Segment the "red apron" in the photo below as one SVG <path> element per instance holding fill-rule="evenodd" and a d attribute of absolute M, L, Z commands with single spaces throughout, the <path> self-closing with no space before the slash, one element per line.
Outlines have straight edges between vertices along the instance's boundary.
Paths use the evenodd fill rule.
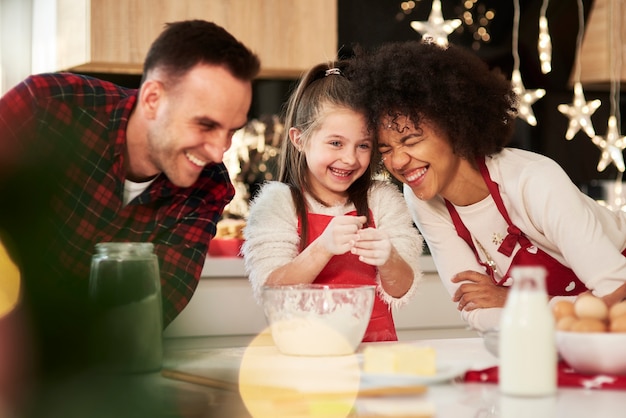
<path fill-rule="evenodd" d="M 580 281 L 572 270 L 562 264 L 547 253 L 532 244 L 528 238 L 511 221 L 504 205 L 497 185 L 490 176 L 484 160 L 479 158 L 478 163 L 482 175 L 488 187 L 490 193 L 499 211 L 508 224 L 507 235 L 497 250 L 508 257 L 512 254 L 516 244 L 520 243 L 520 248 L 514 255 L 508 270 L 501 280 L 497 282 L 492 266 L 481 261 L 470 234 L 453 205 L 446 200 L 445 202 L 458 235 L 472 248 L 477 260 L 485 269 L 497 285 L 503 286 L 510 276 L 511 269 L 516 266 L 541 266 L 545 268 L 547 273 L 546 280 L 546 291 L 551 296 L 568 296 L 577 295 L 588 290 L 584 283 Z"/>
<path fill-rule="evenodd" d="M 314 283 L 325 284 L 353 284 L 376 285 L 377 267 L 359 261 L 357 256 L 349 252 L 344 254 L 333 256 L 315 279 Z M 362 342 L 381 341 L 398 341 L 391 309 L 381 298 L 377 291 L 372 314 Z M 333 216 L 307 213 L 308 227 L 308 239 L 307 246 L 323 233 Z M 356 211 L 345 214 L 356 216 Z M 301 227 L 299 223 L 298 229 L 299 233 Z"/>

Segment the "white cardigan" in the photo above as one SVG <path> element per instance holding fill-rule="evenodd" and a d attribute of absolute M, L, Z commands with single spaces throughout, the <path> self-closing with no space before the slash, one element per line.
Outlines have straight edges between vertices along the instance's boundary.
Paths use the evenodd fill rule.
<path fill-rule="evenodd" d="M 245 240 L 242 250 L 245 268 L 252 286 L 255 297 L 259 299 L 261 289 L 271 272 L 277 268 L 288 263 L 299 254 L 300 237 L 297 230 L 298 222 L 294 203 L 288 185 L 276 181 L 265 183 L 252 202 L 244 233 Z M 395 185 L 388 182 L 376 181 L 369 192 L 369 204 L 376 227 L 386 231 L 399 254 L 411 267 L 414 273 L 413 283 L 408 292 L 399 299 L 385 293 L 377 276 L 378 292 L 386 303 L 393 307 L 398 307 L 406 303 L 413 295 L 422 277 L 419 261 L 423 243 L 421 236 L 413 224 L 402 195 Z M 355 209 L 353 205 L 325 207 L 307 195 L 306 197 L 310 212 L 335 216 L 342 215 Z"/>

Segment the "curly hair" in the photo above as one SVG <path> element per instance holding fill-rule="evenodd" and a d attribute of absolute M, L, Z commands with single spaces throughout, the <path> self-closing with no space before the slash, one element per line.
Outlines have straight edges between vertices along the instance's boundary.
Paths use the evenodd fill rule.
<path fill-rule="evenodd" d="M 456 154 L 471 161 L 478 157 L 492 154 L 501 150 L 512 137 L 517 110 L 517 98 L 509 82 L 500 71 L 491 70 L 475 53 L 453 45 L 443 48 L 433 43 L 417 41 L 409 41 L 384 44 L 372 52 L 357 50 L 350 66 L 349 76 L 356 90 L 355 99 L 367 112 L 369 129 L 376 134 L 383 119 L 394 121 L 401 116 L 407 116 L 418 130 L 423 121 L 428 121 L 447 138 Z M 396 124 L 395 129 L 402 131 L 405 127 Z"/>

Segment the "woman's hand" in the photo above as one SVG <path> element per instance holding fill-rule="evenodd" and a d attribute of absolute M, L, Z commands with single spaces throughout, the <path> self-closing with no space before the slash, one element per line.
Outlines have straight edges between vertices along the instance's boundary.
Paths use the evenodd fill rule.
<path fill-rule="evenodd" d="M 359 231 L 368 219 L 364 216 L 355 216 L 343 215 L 334 217 L 329 223 L 323 233 L 319 236 L 318 241 L 330 254 L 337 255 L 343 254 L 351 250 L 359 237 Z"/>
<path fill-rule="evenodd" d="M 603 297 L 602 298 L 607 305 L 609 307 L 623 300 L 626 300 L 626 283 L 625 283 L 619 287 L 613 292 Z"/>
<path fill-rule="evenodd" d="M 480 308 L 504 307 L 508 293 L 508 288 L 496 285 L 490 276 L 473 271 L 464 271 L 454 276 L 451 280 L 454 283 L 462 283 L 456 291 L 453 297 L 453 301 L 458 303 L 457 309 L 469 311 Z"/>
<path fill-rule="evenodd" d="M 352 253 L 359 256 L 359 260 L 367 264 L 377 266 L 381 266 L 389 260 L 392 248 L 391 242 L 386 232 L 373 228 L 366 228 L 359 231 L 357 240 L 352 248 Z"/>

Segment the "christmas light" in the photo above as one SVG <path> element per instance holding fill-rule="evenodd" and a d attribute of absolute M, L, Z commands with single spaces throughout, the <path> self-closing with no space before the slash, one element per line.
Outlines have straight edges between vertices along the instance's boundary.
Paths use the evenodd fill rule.
<path fill-rule="evenodd" d="M 511 79 L 513 91 L 518 95 L 518 117 L 524 120 L 530 125 L 535 126 L 537 122 L 532 109 L 532 104 L 545 95 L 545 89 L 526 90 L 522 82 L 520 71 L 518 69 L 513 70 Z"/>
<path fill-rule="evenodd" d="M 576 82 L 574 86 L 574 93 L 573 102 L 571 105 L 561 104 L 557 107 L 560 112 L 569 117 L 569 125 L 565 136 L 567 140 L 571 140 L 580 129 L 583 129 L 586 134 L 591 138 L 595 137 L 595 133 L 590 116 L 598 109 L 602 102 L 598 99 L 587 102 L 584 95 L 582 86 L 580 82 Z"/>
<path fill-rule="evenodd" d="M 595 135 L 595 131 L 591 119 L 591 115 L 598 109 L 601 104 L 601 100 L 594 100 L 588 103 L 584 97 L 583 88 L 580 79 L 580 51 L 584 29 L 584 12 L 582 0 L 577 0 L 579 24 L 576 47 L 576 68 L 574 76 L 574 95 L 572 105 L 562 104 L 558 105 L 558 110 L 569 118 L 569 125 L 565 136 L 567 140 L 571 140 L 580 129 L 583 129 L 586 134 L 592 139 Z"/>
<path fill-rule="evenodd" d="M 594 136 L 591 140 L 601 151 L 601 158 L 596 169 L 600 172 L 603 171 L 611 162 L 616 166 L 619 171 L 623 173 L 626 170 L 622 152 L 626 147 L 626 136 L 620 136 L 617 126 L 617 118 L 613 115 L 609 117 L 607 132 L 606 136 Z"/>
<path fill-rule="evenodd" d="M 519 70 L 520 65 L 520 61 L 518 48 L 520 12 L 519 1 L 515 0 L 513 32 L 512 35 L 513 45 L 512 49 L 514 60 L 514 64 L 511 78 L 512 88 L 518 97 L 518 117 L 524 120 L 530 125 L 535 126 L 537 122 L 532 109 L 532 104 L 545 95 L 545 89 L 526 90 L 521 79 L 521 74 Z"/>
<path fill-rule="evenodd" d="M 548 21 L 546 16 L 540 16 L 539 22 L 538 50 L 542 73 L 546 74 L 550 72 L 552 68 L 551 63 L 552 46 L 548 28 Z M 547 0 L 545 2 L 547 5 Z"/>
<path fill-rule="evenodd" d="M 442 14 L 440 0 L 433 0 L 432 5 L 431 12 L 427 21 L 412 21 L 410 25 L 413 29 L 421 34 L 423 40 L 431 40 L 444 47 L 448 46 L 448 35 L 461 25 L 461 20 L 459 19 L 444 20 Z"/>

